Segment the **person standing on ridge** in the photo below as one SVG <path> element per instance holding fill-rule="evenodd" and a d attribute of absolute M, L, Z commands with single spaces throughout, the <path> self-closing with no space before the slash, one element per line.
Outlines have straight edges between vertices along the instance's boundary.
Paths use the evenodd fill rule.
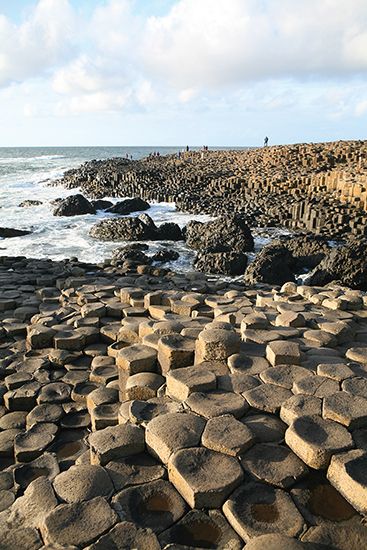
<path fill-rule="evenodd" d="M 264 147 L 268 146 L 269 137 L 268 139 L 267 135 L 264 139 Z"/>

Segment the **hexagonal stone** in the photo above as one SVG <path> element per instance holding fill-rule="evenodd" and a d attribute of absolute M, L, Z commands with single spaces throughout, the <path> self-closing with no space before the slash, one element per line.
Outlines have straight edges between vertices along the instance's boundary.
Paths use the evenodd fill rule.
<path fill-rule="evenodd" d="M 170 480 L 192 508 L 220 508 L 228 496 L 241 482 L 243 478 L 243 472 L 237 459 L 202 447 L 179 450 L 170 457 L 168 465 L 168 474 Z"/>
<path fill-rule="evenodd" d="M 44 403 L 33 408 L 28 414 L 26 419 L 27 427 L 30 428 L 35 424 L 42 423 L 56 423 L 60 420 L 64 413 L 62 406 L 58 404 Z"/>
<path fill-rule="evenodd" d="M 302 314 L 295 311 L 286 311 L 277 316 L 275 320 L 275 326 L 292 327 L 304 327 L 306 323 L 304 316 Z"/>
<path fill-rule="evenodd" d="M 53 482 L 53 486 L 56 494 L 60 500 L 69 503 L 80 502 L 92 499 L 98 496 L 102 496 L 108 498 L 113 494 L 114 488 L 108 474 L 105 469 L 97 465 L 74 465 L 66 471 L 57 475 Z"/>
<path fill-rule="evenodd" d="M 323 402 L 323 417 L 338 422 L 351 429 L 359 428 L 367 426 L 367 399 L 359 396 L 354 396 L 344 391 L 340 391 L 325 398 Z"/>
<path fill-rule="evenodd" d="M 170 396 L 182 401 L 186 400 L 191 393 L 198 392 L 203 392 L 217 389 L 216 388 L 216 377 L 214 373 L 206 370 L 197 366 L 181 368 L 168 372 L 166 380 L 167 386 L 167 390 Z"/>
<path fill-rule="evenodd" d="M 51 328 L 41 324 L 35 324 L 27 327 L 27 342 L 32 349 L 37 349 L 53 347 L 53 339 L 56 331 Z"/>
<path fill-rule="evenodd" d="M 85 338 L 84 334 L 78 331 L 82 329 L 74 329 L 76 330 L 71 330 L 59 332 L 58 331 L 54 337 L 54 347 L 60 350 L 77 351 L 81 351 L 85 344 Z"/>
<path fill-rule="evenodd" d="M 325 521 L 340 524 L 345 521 L 350 520 L 354 521 L 359 519 L 358 513 L 332 485 L 327 480 L 323 472 L 319 471 L 314 471 L 293 488 L 290 493 L 297 507 L 309 525 L 316 525 L 325 523 Z"/>
<path fill-rule="evenodd" d="M 30 382 L 25 384 L 21 387 L 7 392 L 3 395 L 4 404 L 8 410 L 13 411 L 18 410 L 26 411 L 30 411 L 36 404 L 36 399 L 41 386 L 38 382 Z"/>
<path fill-rule="evenodd" d="M 356 510 L 365 515 L 367 512 L 367 452 L 360 449 L 356 449 L 348 452 L 335 455 L 332 458 L 327 473 L 327 477 L 334 486 Z"/>
<path fill-rule="evenodd" d="M 90 434 L 89 439 L 91 458 L 91 464 L 98 464 L 103 465 L 116 458 L 124 457 L 143 452 L 145 447 L 144 433 L 142 429 L 134 425 L 125 424 L 116 426 L 109 427 Z"/>
<path fill-rule="evenodd" d="M 163 414 L 170 413 L 183 412 L 183 408 L 181 404 L 173 401 L 166 397 L 161 398 L 155 398 L 148 401 L 133 400 L 129 405 L 129 420 L 133 423 L 140 424 L 144 426 L 154 418 Z"/>
<path fill-rule="evenodd" d="M 59 465 L 55 454 L 46 452 L 44 452 L 41 456 L 30 462 L 16 465 L 13 471 L 14 484 L 21 489 L 25 489 L 31 482 L 39 477 L 43 476 L 52 481 L 60 472 Z"/>
<path fill-rule="evenodd" d="M 238 373 L 236 374 L 229 374 L 221 375 L 217 376 L 217 386 L 218 390 L 223 390 L 228 392 L 232 392 L 241 394 L 260 385 L 262 383 L 257 376 L 254 376 L 243 373 Z"/>
<path fill-rule="evenodd" d="M 327 549 L 350 550 L 360 550 L 365 547 L 365 542 L 367 538 L 367 527 L 359 524 L 349 524 L 345 525 L 338 523 L 328 523 L 314 527 L 310 527 L 302 537 L 302 541 L 306 543 L 313 543 L 321 546 L 321 550 Z"/>
<path fill-rule="evenodd" d="M 43 544 L 37 530 L 30 528 L 21 528 L 17 529 L 5 529 L 0 532 L 0 546 L 2 550 L 13 550 L 17 549 L 38 550 L 42 547 Z"/>
<path fill-rule="evenodd" d="M 249 408 L 249 407 L 245 400 L 239 395 L 234 393 L 217 391 L 208 393 L 196 392 L 191 394 L 186 401 L 187 406 L 194 412 L 206 418 L 212 418 L 216 416 L 220 416 L 226 414 L 231 414 L 237 418 L 241 418 Z"/>
<path fill-rule="evenodd" d="M 269 414 L 249 414 L 242 418 L 241 422 L 245 424 L 255 435 L 257 442 L 265 443 L 270 442 L 275 442 L 277 443 L 283 441 L 285 432 L 287 426 L 277 416 Z"/>
<path fill-rule="evenodd" d="M 320 550 L 317 545 L 307 545 L 296 539 L 280 534 L 274 534 L 269 534 L 261 535 L 252 539 L 246 544 L 247 550 L 263 550 L 265 549 L 270 550 Z"/>
<path fill-rule="evenodd" d="M 154 456 L 160 459 L 163 463 L 167 463 L 172 453 L 185 447 L 193 447 L 199 444 L 205 425 L 205 421 L 201 418 L 195 415 L 187 413 L 166 413 L 158 416 L 150 421 L 147 425 L 145 435 L 147 448 Z"/>
<path fill-rule="evenodd" d="M 142 529 L 135 527 L 137 526 L 130 522 L 123 521 L 114 526 L 108 533 L 100 538 L 93 544 L 87 547 L 86 550 L 127 550 L 131 549 L 144 550 L 160 550 L 161 547 L 155 534 L 149 529 Z"/>
<path fill-rule="evenodd" d="M 14 411 L 4 415 L 0 419 L 0 430 L 17 429 L 23 429 L 25 428 L 27 412 L 25 411 Z"/>
<path fill-rule="evenodd" d="M 345 355 L 347 359 L 358 362 L 363 364 L 367 364 L 367 347 L 352 347 L 347 350 Z"/>
<path fill-rule="evenodd" d="M 280 386 L 291 390 L 294 382 L 306 377 L 307 376 L 312 376 L 313 373 L 302 367 L 294 365 L 278 365 L 280 366 L 268 368 L 260 373 L 260 377 L 263 382 L 272 384 Z"/>
<path fill-rule="evenodd" d="M 58 504 L 50 481 L 44 477 L 39 477 L 29 484 L 22 497 L 17 498 L 13 505 L 8 519 L 8 523 L 13 528 L 28 527 L 39 528 L 44 519 L 45 515 L 55 508 Z"/>
<path fill-rule="evenodd" d="M 332 455 L 338 452 L 350 449 L 354 446 L 353 440 L 351 435 L 346 428 L 337 423 L 330 420 L 326 420 L 317 416 L 305 416 L 296 419 L 286 431 L 285 440 L 288 446 L 309 466 L 315 469 L 324 469 L 328 467 Z"/>
<path fill-rule="evenodd" d="M 325 377 L 316 375 L 314 376 L 307 376 L 303 378 L 296 380 L 293 385 L 293 391 L 295 394 L 314 395 L 312 396 L 323 398 L 336 392 L 340 390 L 338 381 Z"/>
<path fill-rule="evenodd" d="M 327 377 L 340 382 L 346 379 L 354 376 L 355 372 L 344 363 L 337 364 L 339 363 L 333 364 L 328 363 L 324 363 L 317 366 L 317 374 L 320 376 Z"/>
<path fill-rule="evenodd" d="M 213 418 L 208 421 L 202 436 L 202 444 L 209 449 L 223 453 L 232 456 L 236 456 L 244 452 L 254 444 L 256 439 L 253 433 L 248 427 L 236 419 L 231 415 L 226 415 Z"/>
<path fill-rule="evenodd" d="M 292 396 L 282 404 L 280 411 L 280 417 L 286 424 L 291 425 L 298 417 L 317 415 L 321 416 L 322 410 L 322 399 L 308 395 L 297 394 Z"/>
<path fill-rule="evenodd" d="M 341 386 L 343 391 L 347 392 L 355 396 L 360 395 L 358 396 L 367 397 L 367 378 L 358 377 L 354 377 L 343 381 Z"/>
<path fill-rule="evenodd" d="M 265 412 L 276 413 L 280 410 L 282 403 L 291 397 L 292 393 L 288 389 L 272 384 L 263 384 L 253 389 L 243 393 L 244 396 L 251 407 Z"/>
<path fill-rule="evenodd" d="M 94 541 L 114 526 L 118 522 L 118 517 L 103 497 L 97 497 L 85 502 L 60 505 L 46 516 L 40 528 L 42 536 L 46 544 L 77 545 L 82 547 Z"/>
<path fill-rule="evenodd" d="M 279 533 L 295 537 L 301 533 L 305 526 L 305 522 L 289 495 L 285 491 L 263 484 L 255 482 L 251 482 L 243 485 L 233 493 L 223 506 L 223 511 L 230 524 L 241 537 L 247 542 L 251 539 L 257 536 L 268 533 Z"/>
<path fill-rule="evenodd" d="M 92 409 L 90 414 L 92 429 L 92 431 L 100 430 L 110 426 L 114 426 L 118 424 L 118 415 L 120 404 L 118 403 L 114 403 L 110 404 L 104 404 L 98 405 Z"/>
<path fill-rule="evenodd" d="M 211 329 L 203 330 L 199 335 L 196 341 L 195 352 L 195 364 L 205 361 L 225 361 L 230 356 L 239 352 L 241 340 L 238 334 L 230 330 L 216 329 Z"/>
<path fill-rule="evenodd" d="M 305 465 L 291 450 L 284 446 L 266 443 L 268 444 L 257 444 L 244 454 L 241 458 L 241 464 L 245 470 L 261 481 L 285 489 L 289 488 L 308 473 L 308 469 Z"/>
<path fill-rule="evenodd" d="M 115 491 L 120 491 L 128 487 L 128 486 L 139 485 L 157 480 L 166 477 L 165 468 L 146 452 L 142 454 L 114 460 L 108 463 L 105 468 L 113 483 Z"/>
<path fill-rule="evenodd" d="M 125 489 L 113 497 L 112 501 L 115 509 L 122 511 L 127 521 L 131 521 L 141 528 L 149 528 L 158 533 L 170 527 L 174 524 L 184 515 L 187 510 L 186 504 L 179 494 L 170 482 L 162 480 L 158 480 L 152 482 Z"/>
<path fill-rule="evenodd" d="M 189 366 L 194 363 L 194 356 L 195 342 L 193 339 L 185 337 L 179 334 L 169 334 L 161 337 L 158 342 L 158 360 L 161 367 L 162 373 L 166 373 L 171 369 L 177 369 Z"/>
<path fill-rule="evenodd" d="M 51 444 L 54 439 L 58 429 L 57 425 L 50 423 L 34 424 L 30 429 L 16 436 L 14 442 L 14 451 L 15 457 L 18 462 L 26 462 L 34 459 L 41 455 L 46 448 Z"/>
<path fill-rule="evenodd" d="M 141 400 L 147 400 L 153 398 L 157 395 L 157 391 L 165 382 L 165 378 L 159 374 L 147 372 L 138 373 L 127 378 L 126 382 L 124 395 L 126 400 L 132 400 L 136 399 Z"/>
<path fill-rule="evenodd" d="M 244 374 L 255 375 L 269 368 L 269 362 L 263 357 L 247 355 L 241 353 L 239 354 L 234 354 L 228 358 L 228 367 L 232 374 Z"/>
<path fill-rule="evenodd" d="M 55 382 L 43 386 L 40 391 L 37 398 L 37 404 L 46 403 L 61 403 L 69 401 L 71 392 L 71 387 L 67 384 L 60 382 Z"/>
<path fill-rule="evenodd" d="M 243 542 L 229 525 L 223 515 L 218 510 L 211 510 L 207 512 L 196 510 L 190 510 L 179 522 L 169 529 L 165 531 L 158 537 L 163 549 L 167 545 L 178 545 L 177 548 L 198 548 L 198 546 L 205 548 L 215 548 L 219 550 L 242 550 L 243 546 Z"/>
<path fill-rule="evenodd" d="M 157 352 L 152 347 L 140 344 L 134 344 L 120 350 L 117 354 L 116 359 L 116 365 L 125 371 L 130 375 L 136 374 L 140 372 L 155 372 L 157 367 Z"/>
<path fill-rule="evenodd" d="M 301 356 L 299 344 L 293 342 L 281 340 L 276 340 L 269 343 L 266 348 L 266 358 L 272 366 L 282 365 L 289 364 L 299 365 Z"/>

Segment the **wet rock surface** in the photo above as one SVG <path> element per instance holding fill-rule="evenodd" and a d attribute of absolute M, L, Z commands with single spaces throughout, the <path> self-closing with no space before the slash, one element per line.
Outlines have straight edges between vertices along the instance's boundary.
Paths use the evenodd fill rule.
<path fill-rule="evenodd" d="M 366 458 L 367 318 L 365 293 L 334 284 L 325 287 L 299 286 L 288 280 L 281 288 L 264 285 L 249 288 L 241 281 L 227 281 L 196 273 L 146 272 L 140 266 L 92 265 L 71 261 L 57 262 L 1 257 L 0 262 L 0 548 L 30 547 L 127 548 L 158 548 L 173 547 L 240 549 L 246 544 L 259 549 L 264 540 L 272 548 L 319 548 L 324 543 L 335 549 L 360 550 L 367 539 L 366 514 Z M 19 319 L 17 310 L 32 301 L 32 313 Z"/>

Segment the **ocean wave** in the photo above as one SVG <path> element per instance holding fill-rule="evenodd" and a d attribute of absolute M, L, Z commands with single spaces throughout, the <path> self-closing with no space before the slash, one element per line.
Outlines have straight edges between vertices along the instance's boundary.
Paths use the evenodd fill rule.
<path fill-rule="evenodd" d="M 0 164 L 5 165 L 17 164 L 21 163 L 23 164 L 30 163 L 35 161 L 52 160 L 63 158 L 65 158 L 65 156 L 64 155 L 60 155 L 54 154 L 56 155 L 42 155 L 30 157 L 8 157 L 10 158 L 4 157 L 0 158 Z"/>

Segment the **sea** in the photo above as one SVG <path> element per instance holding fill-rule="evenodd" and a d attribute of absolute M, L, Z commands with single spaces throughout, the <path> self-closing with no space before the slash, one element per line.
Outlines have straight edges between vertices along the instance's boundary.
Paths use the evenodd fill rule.
<path fill-rule="evenodd" d="M 53 184 L 66 171 L 93 159 L 100 160 L 116 157 L 128 157 L 136 160 L 146 157 L 151 153 L 157 152 L 161 155 L 175 154 L 185 147 L 36 147 L 0 148 L 0 227 L 31 230 L 31 234 L 21 237 L 0 239 L 0 256 L 25 256 L 31 258 L 49 258 L 53 260 L 61 260 L 67 258 L 76 258 L 84 262 L 99 263 L 111 257 L 113 250 L 128 243 L 122 242 L 106 242 L 93 239 L 89 236 L 89 230 L 99 220 L 116 216 L 99 210 L 96 215 L 86 215 L 70 217 L 53 217 L 54 206 L 50 203 L 55 199 L 77 193 L 77 189 L 68 190 Z M 210 217 L 206 215 L 192 215 L 177 211 L 174 203 L 153 203 L 147 212 L 158 225 L 164 222 L 176 222 L 183 228 L 190 220 L 209 221 Z M 191 269 L 195 253 L 186 247 L 184 243 L 161 243 L 151 242 L 148 254 L 152 254 L 164 246 L 177 250 L 180 255 L 179 259 L 169 264 L 171 268 L 178 271 L 186 271 Z M 255 244 L 257 251 L 275 236 L 273 229 L 254 230 Z M 24 208 L 18 205 L 28 199 L 42 201 L 41 205 Z M 114 203 L 122 199 L 104 197 Z"/>

